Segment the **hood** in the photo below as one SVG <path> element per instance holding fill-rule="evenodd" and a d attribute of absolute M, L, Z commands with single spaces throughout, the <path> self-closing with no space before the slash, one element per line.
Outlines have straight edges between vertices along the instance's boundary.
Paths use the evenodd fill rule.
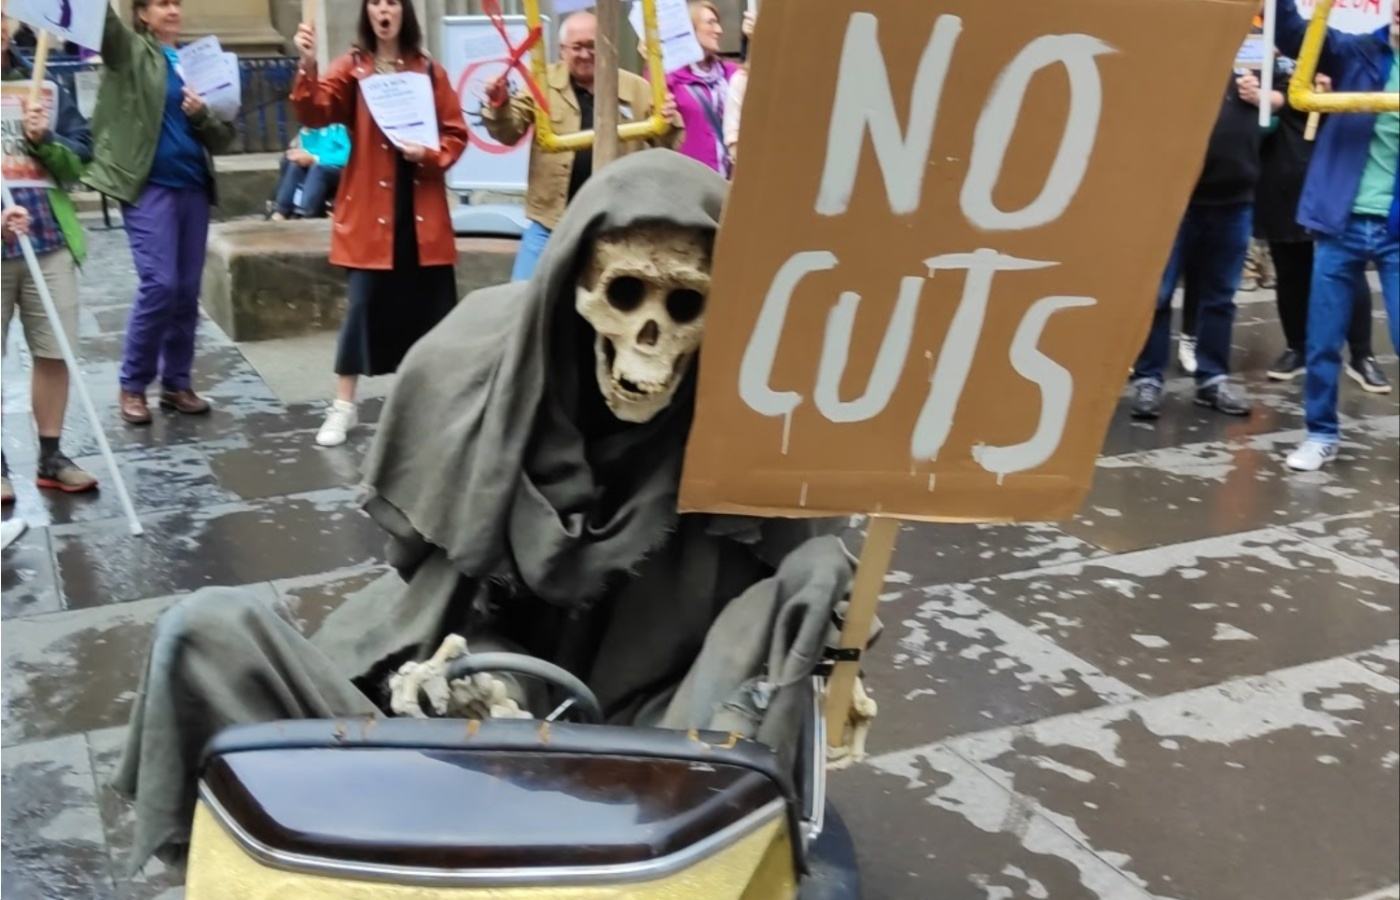
<path fill-rule="evenodd" d="M 463 576 L 505 578 L 554 603 L 586 604 L 615 576 L 630 571 L 674 526 L 681 459 L 691 417 L 694 371 L 668 411 L 642 426 L 609 421 L 600 433 L 592 433 L 601 399 L 592 371 L 592 329 L 574 310 L 576 277 L 592 235 L 652 221 L 711 231 L 717 230 L 727 183 L 709 168 L 666 149 L 627 155 L 587 181 L 568 208 L 530 281 L 474 291 L 406 356 L 366 465 L 367 510 L 395 539 L 393 560 L 407 578 L 426 555 L 439 548 Z"/>

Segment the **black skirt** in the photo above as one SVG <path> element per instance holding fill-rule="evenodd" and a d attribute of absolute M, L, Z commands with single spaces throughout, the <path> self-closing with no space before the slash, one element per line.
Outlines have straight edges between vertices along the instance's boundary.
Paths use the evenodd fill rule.
<path fill-rule="evenodd" d="M 348 301 L 346 315 L 340 331 L 335 366 L 336 375 L 374 376 L 394 373 L 410 348 L 452 310 L 458 301 L 454 266 L 419 266 L 413 197 L 413 165 L 399 157 L 395 183 L 394 261 L 393 270 L 350 269 L 348 276 Z"/>

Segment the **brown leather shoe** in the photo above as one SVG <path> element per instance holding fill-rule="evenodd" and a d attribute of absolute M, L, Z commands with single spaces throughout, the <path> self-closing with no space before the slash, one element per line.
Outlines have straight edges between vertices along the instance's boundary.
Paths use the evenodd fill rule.
<path fill-rule="evenodd" d="M 191 415 L 200 415 L 207 414 L 211 408 L 210 404 L 189 388 L 175 391 L 163 390 L 160 396 L 160 405 L 162 409 L 173 410 L 182 414 Z"/>
<path fill-rule="evenodd" d="M 146 425 L 151 423 L 152 419 L 145 394 L 122 390 L 120 394 L 120 414 L 122 419 L 129 424 L 138 425 Z"/>

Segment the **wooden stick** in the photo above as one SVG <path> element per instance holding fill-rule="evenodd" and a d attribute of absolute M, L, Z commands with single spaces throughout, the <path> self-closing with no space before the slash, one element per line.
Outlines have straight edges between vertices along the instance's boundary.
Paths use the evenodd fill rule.
<path fill-rule="evenodd" d="M 1304 135 L 1305 141 L 1311 142 L 1315 140 L 1320 125 L 1321 117 L 1321 113 L 1314 111 L 1309 114 L 1306 123 Z M 1315 88 L 1319 93 L 1324 92 L 1324 88 L 1319 85 Z"/>
<path fill-rule="evenodd" d="M 618 106 L 618 41 L 621 21 L 620 0 L 599 0 L 596 6 L 597 27 L 594 84 L 594 140 L 592 154 L 593 171 L 596 172 L 617 158 L 619 149 L 618 134 L 619 111 Z"/>
<path fill-rule="evenodd" d="M 899 519 L 876 517 L 871 520 L 859 562 L 840 642 L 840 648 L 864 651 L 867 645 L 887 572 L 889 568 L 900 527 Z M 843 745 L 847 721 L 852 702 L 855 681 L 862 667 L 859 661 L 835 663 L 826 688 L 826 718 L 828 745 L 836 748 Z"/>
<path fill-rule="evenodd" d="M 50 54 L 52 37 L 49 31 L 40 29 L 37 35 L 37 41 L 33 61 L 32 80 L 29 96 L 29 105 L 33 106 L 40 102 L 40 96 L 45 78 L 48 59 Z"/>

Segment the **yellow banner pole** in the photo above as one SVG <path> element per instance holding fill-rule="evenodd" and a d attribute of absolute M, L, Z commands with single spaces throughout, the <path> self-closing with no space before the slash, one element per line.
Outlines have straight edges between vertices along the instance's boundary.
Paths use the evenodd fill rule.
<path fill-rule="evenodd" d="M 642 4 L 648 72 L 652 94 L 652 113 L 648 119 L 617 125 L 618 141 L 647 140 L 669 133 L 672 124 L 661 112 L 666 100 L 665 72 L 657 23 L 656 0 L 639 0 Z M 535 105 L 535 144 L 546 152 L 572 152 L 593 147 L 596 129 L 561 135 L 555 132 L 548 113 Z M 530 54 L 530 68 L 535 81 L 542 86 L 547 84 L 547 49 L 544 41 L 539 41 Z M 533 28 L 542 24 L 539 0 L 523 0 L 528 27 Z"/>
<path fill-rule="evenodd" d="M 1400 95 L 1383 92 L 1337 92 L 1327 93 L 1316 91 L 1315 84 L 1320 55 L 1328 33 L 1328 19 L 1335 0 L 1318 0 L 1313 17 L 1306 33 L 1297 61 L 1297 67 L 1291 78 L 1288 92 L 1289 102 L 1299 111 L 1321 113 L 1400 113 Z"/>

